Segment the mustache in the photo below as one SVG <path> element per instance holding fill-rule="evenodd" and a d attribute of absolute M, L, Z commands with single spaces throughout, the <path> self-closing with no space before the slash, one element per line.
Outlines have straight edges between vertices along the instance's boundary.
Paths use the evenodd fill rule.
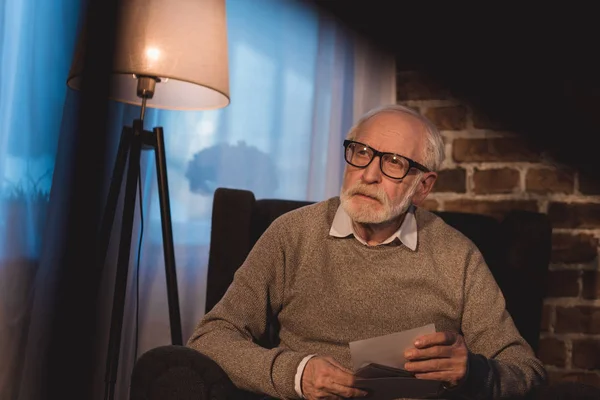
<path fill-rule="evenodd" d="M 355 195 L 362 195 L 370 197 L 375 199 L 384 204 L 388 203 L 387 202 L 387 196 L 383 188 L 379 187 L 376 188 L 370 185 L 367 185 L 359 182 L 349 188 L 345 191 L 345 195 L 349 197 Z"/>

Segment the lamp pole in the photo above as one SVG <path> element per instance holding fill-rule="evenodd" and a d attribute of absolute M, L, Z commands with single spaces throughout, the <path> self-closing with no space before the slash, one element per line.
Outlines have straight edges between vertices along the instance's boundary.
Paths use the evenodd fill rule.
<path fill-rule="evenodd" d="M 118 367 L 122 330 L 127 280 L 130 261 L 130 256 L 137 188 L 140 172 L 140 159 L 142 147 L 154 149 L 156 162 L 165 266 L 171 336 L 172 345 L 183 345 L 176 272 L 172 228 L 170 209 L 164 140 L 162 127 L 155 127 L 152 132 L 144 131 L 143 124 L 146 102 L 153 96 L 157 78 L 144 76 L 139 76 L 137 84 L 137 94 L 142 100 L 140 118 L 133 121 L 133 127 L 123 127 L 101 230 L 100 237 L 99 261 L 104 264 L 106 256 L 126 163 L 128 158 L 125 194 L 113 298 L 113 304 L 105 373 L 105 399 L 113 400 Z"/>

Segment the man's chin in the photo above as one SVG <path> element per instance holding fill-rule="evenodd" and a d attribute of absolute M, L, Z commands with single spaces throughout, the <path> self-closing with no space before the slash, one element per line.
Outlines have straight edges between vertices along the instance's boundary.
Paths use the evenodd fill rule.
<path fill-rule="evenodd" d="M 378 206 L 374 203 L 367 205 L 364 203 L 354 202 L 348 199 L 342 202 L 342 205 L 349 217 L 356 223 L 377 225 L 386 224 L 395 220 L 401 215 L 405 213 L 408 207 L 403 208 L 395 212 L 391 212 L 382 205 Z"/>
<path fill-rule="evenodd" d="M 374 215 L 371 213 L 367 214 L 358 214 L 350 215 L 350 219 L 351 218 L 353 222 L 360 224 L 375 225 L 380 225 L 386 222 L 385 218 L 381 218 L 381 216 Z"/>

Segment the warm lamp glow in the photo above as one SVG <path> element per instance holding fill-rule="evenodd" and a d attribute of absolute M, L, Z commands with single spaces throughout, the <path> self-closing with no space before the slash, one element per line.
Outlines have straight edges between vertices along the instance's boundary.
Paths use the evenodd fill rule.
<path fill-rule="evenodd" d="M 156 61 L 159 59 L 161 52 L 158 48 L 154 47 L 147 47 L 145 51 L 146 56 L 149 60 L 150 61 Z"/>
<path fill-rule="evenodd" d="M 225 0 L 120 0 L 119 22 L 117 28 L 117 41 L 113 63 L 109 98 L 126 103 L 140 105 L 142 100 L 136 94 L 137 80 L 131 76 L 150 76 L 159 78 L 153 98 L 147 100 L 146 107 L 187 110 L 196 110 L 220 108 L 229 105 L 228 57 Z M 85 35 L 81 35 L 67 83 L 72 89 L 80 89 L 85 47 Z"/>

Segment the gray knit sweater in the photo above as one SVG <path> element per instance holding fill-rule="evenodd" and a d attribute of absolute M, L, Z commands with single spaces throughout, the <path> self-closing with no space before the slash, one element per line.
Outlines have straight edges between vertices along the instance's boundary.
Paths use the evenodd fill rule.
<path fill-rule="evenodd" d="M 328 234 L 339 203 L 337 197 L 287 213 L 278 218 L 261 237 L 237 272 L 233 282 L 220 302 L 201 320 L 187 345 L 214 359 L 238 387 L 280 398 L 298 398 L 294 388 L 294 378 L 299 362 L 309 354 L 329 355 L 351 369 L 349 342 L 402 331 L 434 322 L 437 331 L 453 331 L 462 333 L 470 351 L 469 378 L 460 390 L 467 398 L 492 399 L 521 394 L 545 380 L 545 369 L 519 334 L 505 308 L 504 299 L 480 253 L 471 241 L 430 212 L 417 208 L 418 241 L 417 250 L 413 252 L 397 241 L 390 245 L 372 247 L 363 245 L 353 237 L 337 238 Z M 264 337 L 272 318 L 279 324 L 279 342 L 269 349 L 256 344 L 258 338 Z"/>

